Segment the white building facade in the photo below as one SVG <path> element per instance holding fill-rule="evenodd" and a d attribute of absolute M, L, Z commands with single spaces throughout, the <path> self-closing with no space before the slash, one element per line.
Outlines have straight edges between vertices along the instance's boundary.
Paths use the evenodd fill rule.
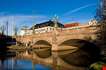
<path fill-rule="evenodd" d="M 19 32 L 20 37 L 21 36 L 28 35 L 32 35 L 33 33 L 37 34 L 39 33 L 43 33 L 50 32 L 54 30 L 54 27 L 46 26 L 48 27 L 44 27 L 32 30 L 30 29 L 21 29 Z M 33 32 L 33 31 L 34 31 L 35 32 Z"/>

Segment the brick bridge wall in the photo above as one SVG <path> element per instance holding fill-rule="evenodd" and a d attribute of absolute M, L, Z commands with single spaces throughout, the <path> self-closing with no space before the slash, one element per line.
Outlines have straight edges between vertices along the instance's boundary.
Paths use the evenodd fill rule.
<path fill-rule="evenodd" d="M 85 37 L 92 37 L 90 38 L 95 39 L 96 38 L 96 34 L 95 34 L 97 30 L 98 29 L 92 28 L 96 26 L 90 27 L 92 26 L 86 26 L 88 27 L 83 27 L 79 29 L 74 30 L 76 29 L 69 29 L 67 30 L 63 29 L 65 30 L 61 29 L 56 29 L 51 32 L 43 33 L 36 34 L 32 35 L 20 36 L 17 37 L 17 41 L 21 42 L 22 43 L 26 44 L 30 43 L 30 45 L 36 45 L 37 42 L 41 40 L 48 42 L 50 45 L 51 43 L 52 50 L 58 50 L 58 48 L 57 47 L 65 41 L 72 39 L 85 39 Z"/>

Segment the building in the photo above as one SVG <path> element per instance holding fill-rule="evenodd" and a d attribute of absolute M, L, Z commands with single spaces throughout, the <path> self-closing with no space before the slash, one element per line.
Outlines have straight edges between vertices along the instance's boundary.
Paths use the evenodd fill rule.
<path fill-rule="evenodd" d="M 35 34 L 40 33 L 50 32 L 54 30 L 54 27 L 46 26 L 48 27 L 44 27 L 33 30 L 35 31 Z"/>
<path fill-rule="evenodd" d="M 34 32 L 36 34 L 41 33 L 50 32 L 54 30 L 55 23 L 53 22 L 55 21 L 50 20 L 42 23 L 40 23 L 35 25 L 28 29 L 29 28 L 22 28 L 19 33 L 19 35 L 23 36 L 24 35 L 32 35 Z M 58 22 L 57 23 L 57 27 L 60 28 L 64 28 L 64 25 Z"/>
<path fill-rule="evenodd" d="M 33 28 L 36 29 L 44 27 L 49 27 L 47 26 L 51 27 L 54 27 L 55 25 L 54 21 L 51 20 L 41 23 L 35 25 L 30 28 L 33 29 Z M 65 26 L 59 22 L 57 22 L 57 26 L 60 28 L 63 28 Z"/>
<path fill-rule="evenodd" d="M 96 25 L 97 24 L 97 20 L 93 20 L 89 21 L 88 25 Z"/>
<path fill-rule="evenodd" d="M 19 31 L 19 35 L 23 36 L 24 35 L 31 35 L 33 31 L 34 30 L 26 29 L 28 30 L 24 29 L 22 29 Z"/>
<path fill-rule="evenodd" d="M 64 24 L 64 26 L 65 28 L 78 26 L 81 24 L 77 22 L 74 23 L 72 23 Z"/>
<path fill-rule="evenodd" d="M 94 26 L 97 26 L 97 21 L 96 20 L 92 20 L 87 23 L 89 24 L 81 24 L 77 22 L 78 23 L 74 23 L 64 24 L 64 28 L 61 30 L 76 30 L 87 29 L 88 30 L 89 29 L 94 30 L 98 29 Z"/>
<path fill-rule="evenodd" d="M 74 29 L 77 30 L 75 29 L 79 29 L 80 23 L 76 22 L 72 23 L 68 23 L 64 24 L 64 28 L 61 30 L 65 30 L 72 29 L 70 30 Z"/>
<path fill-rule="evenodd" d="M 20 30 L 18 35 L 22 36 L 25 35 L 31 35 L 33 33 L 33 29 L 32 31 L 31 29 L 22 27 L 21 30 Z"/>
<path fill-rule="evenodd" d="M 33 29 L 35 34 L 40 33 L 50 32 L 54 30 L 55 22 L 51 20 L 41 23 L 35 25 L 30 28 L 32 31 Z M 57 22 L 57 27 L 60 28 L 64 28 L 64 25 L 59 22 Z"/>
<path fill-rule="evenodd" d="M 29 35 L 42 33 L 51 32 L 54 30 L 55 25 L 56 25 L 53 21 L 49 20 L 49 21 L 38 24 L 35 25 L 30 28 L 22 28 L 19 33 L 21 33 L 18 35 L 24 36 L 25 35 Z M 64 25 L 58 22 L 57 21 L 57 25 L 58 29 L 63 30 L 80 30 L 82 28 L 88 28 L 89 26 L 96 25 L 97 21 L 95 20 L 91 20 L 88 24 L 84 24 L 82 25 L 79 23 L 78 22 L 65 24 Z M 94 27 L 93 29 L 95 29 Z"/>

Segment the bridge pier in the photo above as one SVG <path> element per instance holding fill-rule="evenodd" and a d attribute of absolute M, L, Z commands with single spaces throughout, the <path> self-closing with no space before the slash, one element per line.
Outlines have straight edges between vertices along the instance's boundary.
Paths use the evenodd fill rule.
<path fill-rule="evenodd" d="M 28 51 L 26 49 L 25 54 L 26 55 L 28 55 Z"/>
<path fill-rule="evenodd" d="M 25 43 L 25 46 L 28 47 L 28 43 Z"/>
<path fill-rule="evenodd" d="M 54 51 L 58 51 L 59 50 L 57 45 L 55 44 L 53 44 L 51 50 Z"/>

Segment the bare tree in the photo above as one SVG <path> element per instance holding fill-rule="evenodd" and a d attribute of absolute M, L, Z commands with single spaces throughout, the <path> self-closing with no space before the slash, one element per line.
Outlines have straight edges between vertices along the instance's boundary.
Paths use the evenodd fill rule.
<path fill-rule="evenodd" d="M 97 33 L 97 44 L 101 47 L 106 47 L 106 14 L 103 13 L 106 13 L 105 9 L 106 7 L 106 6 L 103 6 L 106 4 L 106 0 L 100 0 L 101 4 L 101 6 L 100 4 L 97 10 L 96 18 L 99 18 L 97 20 L 99 25 L 99 29 Z"/>
<path fill-rule="evenodd" d="M 0 31 L 3 36 L 5 31 L 5 26 L 3 25 L 1 25 L 0 28 L 1 31 Z"/>
<path fill-rule="evenodd" d="M 15 25 L 14 30 L 14 36 L 17 36 L 18 29 Z"/>
<path fill-rule="evenodd" d="M 25 30 L 25 35 L 27 35 L 28 25 L 27 27 L 26 25 L 21 28 Z"/>
<path fill-rule="evenodd" d="M 97 45 L 99 45 L 99 47 L 100 47 L 102 52 L 105 57 L 106 55 L 106 20 L 101 20 L 101 22 L 99 22 L 100 26 L 99 25 L 99 29 L 97 33 Z"/>

